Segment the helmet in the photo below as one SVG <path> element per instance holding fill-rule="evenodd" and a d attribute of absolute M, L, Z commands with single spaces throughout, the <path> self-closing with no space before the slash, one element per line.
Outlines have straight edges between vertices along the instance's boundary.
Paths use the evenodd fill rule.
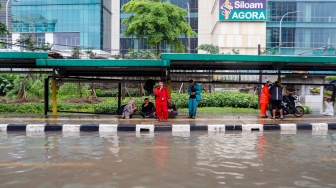
<path fill-rule="evenodd" d="M 271 81 L 267 81 L 266 84 L 268 85 L 272 85 L 272 82 Z"/>

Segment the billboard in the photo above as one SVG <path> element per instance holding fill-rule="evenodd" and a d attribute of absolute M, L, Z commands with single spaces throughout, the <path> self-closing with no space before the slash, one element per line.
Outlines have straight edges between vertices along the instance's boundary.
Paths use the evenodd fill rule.
<path fill-rule="evenodd" d="M 222 21 L 266 21 L 266 7 L 267 5 L 266 0 L 219 0 L 219 20 Z"/>

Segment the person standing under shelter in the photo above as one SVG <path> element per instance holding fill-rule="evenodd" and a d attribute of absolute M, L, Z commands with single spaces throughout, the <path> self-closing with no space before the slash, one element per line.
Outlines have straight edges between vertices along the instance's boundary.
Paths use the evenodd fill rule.
<path fill-rule="evenodd" d="M 171 98 L 167 88 L 164 86 L 163 81 L 159 81 L 158 85 L 154 90 L 155 98 L 156 110 L 156 114 L 158 117 L 158 121 L 163 122 L 161 121 L 165 121 L 166 122 L 168 118 L 168 105 L 167 105 Z"/>
<path fill-rule="evenodd" d="M 283 119 L 283 112 L 281 104 L 283 99 L 282 93 L 283 89 L 280 85 L 278 80 L 270 88 L 271 97 L 272 103 L 272 119 L 275 119 L 276 111 L 276 109 L 278 109 L 280 114 L 280 118 Z"/>
<path fill-rule="evenodd" d="M 201 100 L 201 96 L 202 88 L 199 84 L 195 83 L 193 80 L 189 80 L 188 94 L 190 95 L 189 100 L 188 109 L 189 107 L 189 114 L 188 118 L 191 118 L 195 119 L 196 115 L 197 108 L 198 102 L 199 101 Z"/>
<path fill-rule="evenodd" d="M 270 92 L 269 91 L 269 87 L 273 84 L 269 81 L 267 81 L 264 85 L 262 89 L 260 98 L 260 102 L 261 106 L 260 104 L 261 114 L 259 115 L 262 119 L 263 118 L 269 117 L 267 115 L 267 107 L 269 103 L 271 96 Z"/>

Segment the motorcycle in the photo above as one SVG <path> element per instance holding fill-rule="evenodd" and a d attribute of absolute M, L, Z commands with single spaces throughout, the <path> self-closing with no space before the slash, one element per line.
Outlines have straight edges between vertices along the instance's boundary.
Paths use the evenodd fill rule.
<path fill-rule="evenodd" d="M 283 111 L 283 115 L 294 114 L 294 116 L 299 117 L 303 116 L 304 112 L 304 108 L 302 107 L 300 102 L 298 101 L 298 97 L 293 95 L 290 92 L 288 95 L 284 95 L 283 97 L 283 101 L 282 102 L 281 107 Z M 276 109 L 276 118 L 280 117 L 280 114 L 279 109 Z M 270 107 L 270 114 L 272 114 L 272 110 Z"/>

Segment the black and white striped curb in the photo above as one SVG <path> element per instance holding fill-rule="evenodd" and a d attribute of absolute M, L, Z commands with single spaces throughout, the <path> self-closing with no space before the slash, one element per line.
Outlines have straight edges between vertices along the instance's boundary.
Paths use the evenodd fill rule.
<path fill-rule="evenodd" d="M 166 125 L 144 124 L 0 124 L 0 132 L 14 132 L 18 131 L 33 132 L 119 132 L 128 131 L 139 132 L 143 131 L 150 132 L 157 132 L 161 131 L 180 132 L 205 131 L 212 132 L 239 131 L 293 131 L 302 130 L 321 131 L 336 130 L 336 123 L 308 123 L 304 124 L 249 124 L 235 125 L 213 124 L 204 125 L 190 124 L 178 124 Z"/>

